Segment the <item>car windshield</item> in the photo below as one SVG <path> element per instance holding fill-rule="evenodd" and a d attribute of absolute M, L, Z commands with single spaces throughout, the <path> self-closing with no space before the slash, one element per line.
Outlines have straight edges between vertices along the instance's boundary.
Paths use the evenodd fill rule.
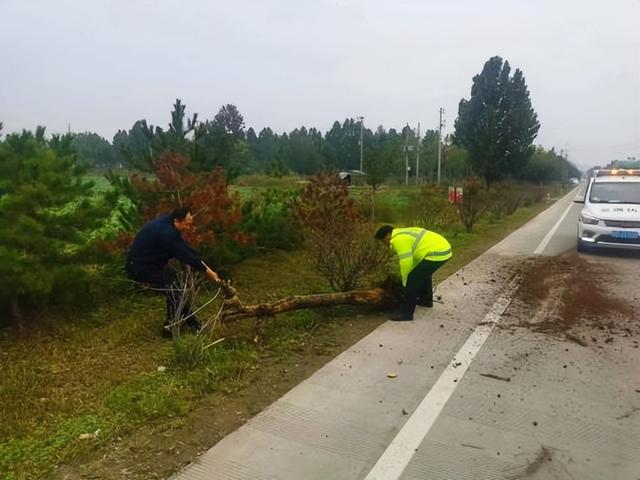
<path fill-rule="evenodd" d="M 611 203 L 634 204 L 640 204 L 640 182 L 604 182 L 592 184 L 590 199 L 590 203 Z"/>

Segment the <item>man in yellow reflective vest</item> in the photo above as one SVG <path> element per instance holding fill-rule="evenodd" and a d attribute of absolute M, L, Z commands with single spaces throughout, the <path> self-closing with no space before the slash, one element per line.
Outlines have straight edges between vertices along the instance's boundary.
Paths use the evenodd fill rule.
<path fill-rule="evenodd" d="M 390 225 L 384 225 L 376 233 L 374 238 L 389 244 L 398 257 L 403 286 L 405 287 L 405 295 L 399 312 L 389 316 L 392 321 L 411 321 L 417 304 L 431 309 L 433 301 L 432 274 L 452 257 L 451 245 L 444 237 L 434 232 L 419 227 L 395 228 Z"/>

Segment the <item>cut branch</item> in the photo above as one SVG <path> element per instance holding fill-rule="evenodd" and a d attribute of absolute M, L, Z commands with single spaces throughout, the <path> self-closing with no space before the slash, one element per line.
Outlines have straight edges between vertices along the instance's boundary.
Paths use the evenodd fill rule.
<path fill-rule="evenodd" d="M 354 290 L 346 292 L 329 293 L 308 295 L 300 295 L 274 301 L 252 305 L 244 305 L 240 300 L 237 292 L 229 283 L 225 282 L 223 288 L 227 297 L 221 316 L 222 321 L 233 321 L 249 317 L 270 317 L 287 311 L 331 305 L 342 305 L 346 304 L 355 305 L 392 306 L 397 300 L 397 296 L 393 295 L 388 289 L 380 288 L 365 290 Z"/>

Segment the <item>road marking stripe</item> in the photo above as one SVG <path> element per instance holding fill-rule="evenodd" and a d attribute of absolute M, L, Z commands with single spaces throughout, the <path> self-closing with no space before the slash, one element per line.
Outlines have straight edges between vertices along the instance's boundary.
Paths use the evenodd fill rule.
<path fill-rule="evenodd" d="M 519 278 L 515 277 L 509 285 L 506 291 L 499 295 L 482 322 L 472 333 L 408 420 L 367 475 L 364 480 L 397 480 L 402 474 L 420 445 L 430 430 L 476 355 L 500 320 L 501 316 L 508 307 L 519 284 Z"/>
<path fill-rule="evenodd" d="M 536 255 L 541 254 L 547 246 L 553 236 L 563 221 L 570 210 L 573 206 L 573 202 L 571 202 L 561 217 L 543 239 L 536 249 L 532 252 Z"/>

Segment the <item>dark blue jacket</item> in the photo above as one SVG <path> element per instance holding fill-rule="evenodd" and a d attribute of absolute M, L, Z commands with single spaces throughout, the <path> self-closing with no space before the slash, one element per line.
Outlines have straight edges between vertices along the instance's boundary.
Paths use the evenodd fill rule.
<path fill-rule="evenodd" d="M 163 215 L 144 225 L 136 236 L 129 250 L 127 257 L 127 262 L 140 266 L 152 266 L 163 269 L 171 258 L 175 258 L 199 271 L 205 271 L 205 266 L 202 260 L 195 250 L 186 243 L 174 225 L 170 215 Z"/>

